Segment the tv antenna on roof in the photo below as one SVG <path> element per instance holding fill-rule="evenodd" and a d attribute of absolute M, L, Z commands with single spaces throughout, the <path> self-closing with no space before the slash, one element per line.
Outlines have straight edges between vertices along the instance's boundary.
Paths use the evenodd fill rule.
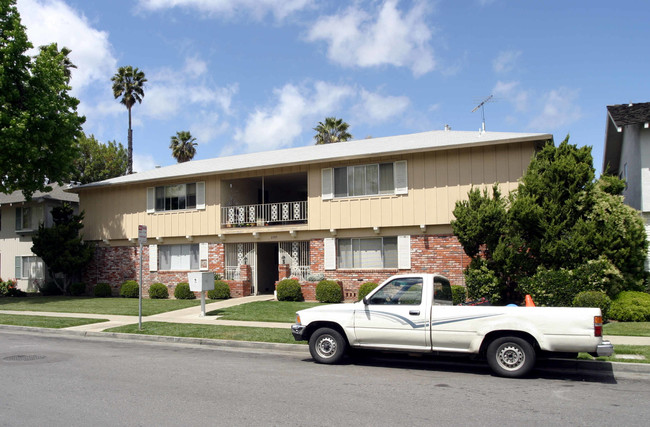
<path fill-rule="evenodd" d="M 482 113 L 482 127 L 481 131 L 483 134 L 486 130 L 485 121 L 484 109 L 484 105 L 489 102 L 492 102 L 493 96 L 494 95 L 491 95 L 485 99 L 481 102 L 471 111 L 472 113 L 476 111 L 480 108 Z"/>

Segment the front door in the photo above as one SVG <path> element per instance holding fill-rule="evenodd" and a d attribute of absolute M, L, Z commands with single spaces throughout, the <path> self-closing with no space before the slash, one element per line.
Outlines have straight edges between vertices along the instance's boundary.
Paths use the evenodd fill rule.
<path fill-rule="evenodd" d="M 361 309 L 355 311 L 354 324 L 356 337 L 360 346 L 420 350 L 427 349 L 428 316 L 424 294 L 423 281 L 421 277 L 404 277 L 395 279 L 385 285 L 371 297 Z"/>

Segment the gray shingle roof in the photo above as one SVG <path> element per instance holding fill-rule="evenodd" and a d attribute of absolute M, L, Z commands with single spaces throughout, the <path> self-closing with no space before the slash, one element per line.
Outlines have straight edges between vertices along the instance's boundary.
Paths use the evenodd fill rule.
<path fill-rule="evenodd" d="M 633 124 L 650 123 L 650 101 L 649 103 L 623 104 L 607 106 L 607 109 L 611 118 L 617 127 L 621 127 L 626 125 Z"/>
<path fill-rule="evenodd" d="M 43 200 L 47 199 L 79 203 L 79 196 L 76 194 L 63 191 L 68 186 L 61 186 L 56 183 L 53 183 L 49 185 L 52 187 L 52 191 L 48 192 L 42 192 L 38 191 L 33 194 L 32 200 Z M 8 194 L 0 193 L 0 205 L 4 204 L 25 202 L 25 198 L 20 190 L 18 190 Z"/>

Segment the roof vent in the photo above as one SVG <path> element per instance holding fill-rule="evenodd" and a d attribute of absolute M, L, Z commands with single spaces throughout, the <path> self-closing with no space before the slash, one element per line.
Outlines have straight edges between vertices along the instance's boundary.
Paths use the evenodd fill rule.
<path fill-rule="evenodd" d="M 446 131 L 451 131 L 451 126 L 447 124 L 445 124 L 444 129 Z"/>

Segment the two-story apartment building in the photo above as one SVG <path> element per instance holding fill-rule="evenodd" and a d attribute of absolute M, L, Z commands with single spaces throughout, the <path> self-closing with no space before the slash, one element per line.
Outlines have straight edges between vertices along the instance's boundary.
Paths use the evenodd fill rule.
<path fill-rule="evenodd" d="M 456 201 L 464 199 L 472 186 L 486 187 L 498 182 L 505 192 L 514 189 L 536 150 L 553 137 L 548 134 L 531 134 L 484 132 L 435 131 L 414 134 L 294 148 L 187 162 L 70 189 L 80 195 L 80 208 L 86 211 L 84 237 L 97 243 L 95 258 L 86 275 L 88 283 L 107 282 L 117 287 L 125 279 L 135 279 L 139 270 L 138 225 L 147 225 L 149 243 L 143 247 L 144 287 L 158 281 L 170 286 L 186 280 L 188 271 L 212 270 L 230 281 L 236 295 L 271 293 L 278 278 L 293 277 L 304 279 L 311 274 L 322 273 L 328 278 L 342 281 L 349 297 L 366 281 L 380 281 L 397 272 L 440 272 L 460 284 L 468 261 L 450 226 Z"/>
<path fill-rule="evenodd" d="M 646 233 L 650 236 L 650 103 L 611 105 L 607 107 L 607 116 L 603 172 L 617 175 L 626 181 L 626 187 L 623 193 L 625 203 L 636 209 L 640 210 L 645 222 Z M 650 270 L 650 257 L 646 262 L 646 270 Z"/>
<path fill-rule="evenodd" d="M 37 282 L 43 282 L 47 277 L 47 269 L 42 260 L 34 255 L 31 250 L 32 244 L 32 237 L 40 225 L 49 226 L 53 225 L 51 213 L 52 208 L 67 202 L 76 209 L 78 205 L 78 195 L 62 191 L 66 188 L 54 183 L 50 192 L 36 192 L 30 201 L 26 201 L 21 191 L 16 191 L 10 194 L 0 194 L 0 277 L 5 280 L 16 279 L 18 288 L 24 291 L 38 291 Z"/>

